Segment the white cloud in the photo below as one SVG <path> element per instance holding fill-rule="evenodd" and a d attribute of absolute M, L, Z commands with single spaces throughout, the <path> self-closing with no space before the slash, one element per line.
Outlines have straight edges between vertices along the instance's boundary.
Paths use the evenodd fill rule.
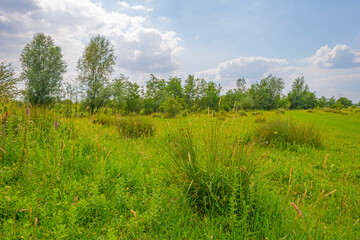
<path fill-rule="evenodd" d="M 210 69 L 194 74 L 198 77 L 208 80 L 220 82 L 222 86 L 226 89 L 234 87 L 237 79 L 243 77 L 251 82 L 259 80 L 263 77 L 266 72 L 271 72 L 271 70 L 281 66 L 285 66 L 289 63 L 284 59 L 275 59 L 260 57 L 241 57 L 234 59 L 230 60 L 220 63 L 215 69 Z"/>
<path fill-rule="evenodd" d="M 319 64 L 308 63 L 303 66 L 292 66 L 284 59 L 274 59 L 259 57 L 242 57 L 222 62 L 215 68 L 196 73 L 195 76 L 211 81 L 215 81 L 220 83 L 225 91 L 236 87 L 236 79 L 243 76 L 247 81 L 247 88 L 256 81 L 258 81 L 270 74 L 283 78 L 285 85 L 284 94 L 288 93 L 294 80 L 299 77 L 303 76 L 311 91 L 315 91 L 318 97 L 324 96 L 328 97 L 335 96 L 337 99 L 340 95 L 350 98 L 355 102 L 359 102 L 360 82 L 360 67 L 345 68 L 325 67 Z M 335 48 L 335 52 L 340 51 Z M 337 67 L 341 64 L 337 62 Z"/>
<path fill-rule="evenodd" d="M 360 67 L 360 52 L 353 49 L 346 45 L 336 45 L 332 50 L 327 44 L 316 51 L 316 54 L 308 59 L 315 64 L 325 68 L 345 68 Z"/>
<path fill-rule="evenodd" d="M 0 22 L 5 23 L 9 23 L 10 21 L 7 17 L 3 16 L 0 15 Z"/>
<path fill-rule="evenodd" d="M 52 37 L 57 45 L 61 47 L 63 51 L 64 58 L 68 65 L 68 76 L 76 76 L 76 63 L 89 41 L 91 37 L 97 34 L 101 34 L 109 38 L 114 47 L 117 58 L 117 65 L 116 69 L 122 69 L 117 74 L 123 73 L 141 77 L 141 73 L 147 74 L 152 73 L 158 74 L 163 73 L 169 75 L 178 70 L 179 65 L 175 58 L 184 50 L 179 45 L 181 40 L 173 31 L 162 31 L 154 27 L 147 27 L 150 20 L 146 17 L 141 15 L 130 15 L 114 11 L 108 11 L 104 9 L 100 3 L 94 3 L 89 0 L 60 0 L 56 1 L 40 0 L 36 0 L 28 6 L 28 10 L 18 7 L 23 10 L 19 12 L 13 7 L 8 11 L 4 11 L 0 6 L 0 15 L 2 15 L 11 21 L 10 26 L 6 26 L 0 22 L 0 57 L 6 55 L 8 59 L 19 59 L 20 52 L 24 48 L 25 44 L 31 42 L 34 33 L 42 32 Z M 14 0 L 22 2 L 24 0 Z"/>
<path fill-rule="evenodd" d="M 130 5 L 129 3 L 121 1 L 117 1 L 117 3 L 116 4 L 120 6 L 122 8 L 126 10 L 134 10 L 141 11 L 152 12 L 153 10 L 153 8 L 149 8 L 143 5 Z"/>

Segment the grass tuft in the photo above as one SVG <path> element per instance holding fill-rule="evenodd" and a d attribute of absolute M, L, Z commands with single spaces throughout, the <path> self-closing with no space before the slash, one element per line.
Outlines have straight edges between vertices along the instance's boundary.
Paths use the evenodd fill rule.
<path fill-rule="evenodd" d="M 322 136 L 318 130 L 313 123 L 302 124 L 290 118 L 273 118 L 265 123 L 258 125 L 255 130 L 255 136 L 259 141 L 279 146 L 285 147 L 289 145 L 298 145 L 314 147 L 323 147 L 323 140 Z"/>

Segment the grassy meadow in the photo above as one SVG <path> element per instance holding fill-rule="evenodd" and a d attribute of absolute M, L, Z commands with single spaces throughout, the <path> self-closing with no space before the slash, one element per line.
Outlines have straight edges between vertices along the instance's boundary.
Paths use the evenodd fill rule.
<path fill-rule="evenodd" d="M 327 109 L 296 111 L 279 111 L 191 114 L 167 119 L 155 114 L 151 116 L 120 116 L 102 112 L 91 116 L 84 112 L 67 116 L 62 109 L 53 110 L 30 107 L 28 113 L 26 105 L 6 104 L 1 110 L 0 185 L 0 239 L 360 239 L 360 111 L 356 109 L 333 110 Z"/>

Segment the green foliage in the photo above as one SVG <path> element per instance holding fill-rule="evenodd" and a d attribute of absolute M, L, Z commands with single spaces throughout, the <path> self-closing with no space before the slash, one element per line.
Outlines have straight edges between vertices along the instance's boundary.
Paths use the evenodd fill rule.
<path fill-rule="evenodd" d="M 1 62 L 0 65 L 0 101 L 6 101 L 13 100 L 16 96 L 18 91 L 17 90 L 16 85 L 19 80 L 15 77 L 14 69 L 13 68 L 10 64 L 6 64 L 5 62 Z"/>
<path fill-rule="evenodd" d="M 200 80 L 198 79 L 194 80 L 194 75 L 189 75 L 185 81 L 185 84 L 183 92 L 184 92 L 184 96 L 186 105 L 190 108 L 194 106 L 197 93 L 197 88 L 196 83 Z"/>
<path fill-rule="evenodd" d="M 304 109 L 315 108 L 317 104 L 317 100 L 315 94 L 316 93 L 310 92 L 309 88 L 305 83 L 304 77 L 300 77 L 302 78 L 298 78 L 293 82 L 291 91 L 289 92 L 288 97 L 291 103 L 290 108 L 293 109 Z"/>
<path fill-rule="evenodd" d="M 279 108 L 281 104 L 281 93 L 284 87 L 284 82 L 282 78 L 278 78 L 274 76 L 270 75 L 269 76 L 263 79 L 258 83 L 252 84 L 251 88 L 249 89 L 249 93 L 251 97 L 254 101 L 254 107 L 257 109 L 263 109 L 267 110 Z"/>
<path fill-rule="evenodd" d="M 149 114 L 153 112 L 157 112 L 162 103 L 168 99 L 169 95 L 165 89 L 166 87 L 166 83 L 164 79 L 160 79 L 156 78 L 152 73 L 149 81 L 147 81 L 146 85 L 146 89 L 144 103 L 145 111 L 148 115 Z"/>
<path fill-rule="evenodd" d="M 160 107 L 161 111 L 165 113 L 165 115 L 163 116 L 171 118 L 174 117 L 182 111 L 182 107 L 178 100 L 174 98 L 171 98 L 164 102 L 163 102 L 161 106 Z"/>
<path fill-rule="evenodd" d="M 350 107 L 352 105 L 352 101 L 349 99 L 345 97 L 342 97 L 340 98 L 335 102 L 338 103 L 345 107 Z"/>
<path fill-rule="evenodd" d="M 244 109 L 248 110 L 249 109 L 253 109 L 255 104 L 253 98 L 249 95 L 247 95 L 241 100 L 240 105 L 242 109 Z"/>
<path fill-rule="evenodd" d="M 221 88 L 220 84 L 216 84 L 215 82 L 209 81 L 211 82 L 206 82 L 206 81 L 202 79 L 199 84 L 199 96 L 200 94 L 199 105 L 200 109 L 205 109 L 210 108 L 210 110 L 215 110 L 215 111 L 219 110 L 219 105 Z"/>
<path fill-rule="evenodd" d="M 323 147 L 323 138 L 319 131 L 314 124 L 302 124 L 290 118 L 273 118 L 265 123 L 258 126 L 255 131 L 255 135 L 260 142 L 271 144 L 283 147 L 287 147 L 289 145 L 295 145 L 293 146 L 303 145 L 311 147 Z"/>
<path fill-rule="evenodd" d="M 66 65 L 62 58 L 63 58 L 60 47 L 56 46 L 50 36 L 47 36 L 42 33 L 34 35 L 33 41 L 25 46 L 21 53 L 20 60 L 22 64 L 22 69 L 21 78 L 26 81 L 26 100 L 33 104 L 50 104 L 59 93 L 59 91 L 62 79 L 62 75 L 65 73 Z"/>
<path fill-rule="evenodd" d="M 173 77 L 169 79 L 169 80 L 166 84 L 166 90 L 169 94 L 172 97 L 176 99 L 177 98 L 179 99 L 183 97 L 183 90 L 181 84 L 181 79 L 179 78 Z"/>
<path fill-rule="evenodd" d="M 98 35 L 91 38 L 90 42 L 85 48 L 83 55 L 79 59 L 77 64 L 78 74 L 78 78 L 81 82 L 84 89 L 86 93 L 86 100 L 87 104 L 90 108 L 91 113 L 93 113 L 95 108 L 99 108 L 104 105 L 110 96 L 111 90 L 108 85 L 112 74 L 114 70 L 113 68 L 115 64 L 115 58 L 113 46 L 109 43 L 111 42 L 103 36 Z"/>
<path fill-rule="evenodd" d="M 141 108 L 140 89 L 140 87 L 137 83 L 133 83 L 129 81 L 126 81 L 125 84 L 124 101 L 125 99 L 125 112 L 129 114 L 130 113 L 135 113 L 133 112 L 139 113 L 139 112 Z"/>

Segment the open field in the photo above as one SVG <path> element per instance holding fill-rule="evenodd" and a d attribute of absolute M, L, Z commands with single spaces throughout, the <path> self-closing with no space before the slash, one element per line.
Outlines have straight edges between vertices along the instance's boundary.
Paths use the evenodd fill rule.
<path fill-rule="evenodd" d="M 284 114 L 274 111 L 240 113 L 192 114 L 171 119 L 157 118 L 149 116 L 123 117 L 102 114 L 78 117 L 65 117 L 56 111 L 33 108 L 26 115 L 26 107 L 9 106 L 1 112 L 3 130 L 0 157 L 0 235 L 3 239 L 213 239 L 360 239 L 360 113 L 356 108 L 337 111 L 312 110 L 308 111 L 288 111 Z M 261 140 L 261 130 L 263 125 L 280 119 L 295 121 L 294 127 L 309 123 L 321 134 L 314 139 L 322 143 L 318 145 L 282 141 L 280 130 L 271 130 L 278 141 Z M 10 112 L 4 124 L 6 110 Z"/>

